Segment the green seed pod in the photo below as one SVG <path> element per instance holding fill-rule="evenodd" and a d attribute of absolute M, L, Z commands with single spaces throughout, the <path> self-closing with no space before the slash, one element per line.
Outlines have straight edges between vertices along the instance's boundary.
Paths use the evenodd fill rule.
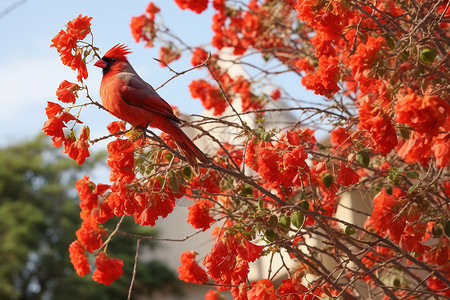
<path fill-rule="evenodd" d="M 331 174 L 327 173 L 322 176 L 322 181 L 324 185 L 326 188 L 330 187 L 334 180 L 333 176 Z"/>
<path fill-rule="evenodd" d="M 352 227 L 347 225 L 344 230 L 344 233 L 348 235 L 352 235 L 356 233 L 355 229 Z"/>
<path fill-rule="evenodd" d="M 425 48 L 420 51 L 419 58 L 422 63 L 427 64 L 432 64 L 435 60 L 435 59 L 438 54 L 438 52 L 436 48 L 432 47 L 433 48 Z"/>

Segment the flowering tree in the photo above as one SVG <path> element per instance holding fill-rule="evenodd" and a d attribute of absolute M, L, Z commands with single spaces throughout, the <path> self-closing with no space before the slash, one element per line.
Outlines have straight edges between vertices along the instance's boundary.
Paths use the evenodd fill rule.
<path fill-rule="evenodd" d="M 190 59 L 194 68 L 174 74 L 172 79 L 199 68 L 207 70 L 208 76 L 192 81 L 188 89 L 215 117 L 202 117 L 186 125 L 196 128 L 218 147 L 210 164 L 200 164 L 199 172 L 193 172 L 169 135 L 135 129 L 121 121 L 110 123 L 109 134 L 97 139 L 90 138 L 88 126 L 80 127 L 79 110 L 103 106 L 90 96 L 83 81 L 88 75 L 86 65 L 100 51 L 86 37 L 91 35 L 90 17 L 79 16 L 67 24 L 52 41 L 64 64 L 78 71 L 78 83 L 62 82 L 57 91 L 58 100 L 68 105 L 48 102 L 44 132 L 52 137 L 53 143 L 81 165 L 89 154 L 88 147 L 101 139 L 108 139 L 110 184 L 94 183 L 86 176 L 77 183 L 83 223 L 69 249 L 73 265 L 81 277 L 91 272 L 87 254 L 96 256 L 93 280 L 109 284 L 122 275 L 122 262 L 105 253 L 108 243 L 113 242 L 123 216 L 132 214 L 137 224 L 153 226 L 156 220 L 171 213 L 178 198 L 187 197 L 194 201 L 189 208 L 188 225 L 203 231 L 219 224 L 214 231 L 214 245 L 199 266 L 195 252 L 183 252 L 178 272 L 181 280 L 200 284 L 209 282 L 217 287 L 205 296 L 217 300 L 221 291 L 230 290 L 235 299 L 317 299 L 340 297 L 347 299 L 378 297 L 405 299 L 450 297 L 450 209 L 450 115 L 449 92 L 450 1 L 401 0 L 397 1 L 349 0 L 340 1 L 294 0 L 275 1 L 175 0 L 179 7 L 200 14 L 211 4 L 215 12 L 212 19 L 212 45 L 195 47 L 175 35 L 159 19 L 160 9 L 151 2 L 142 15 L 132 18 L 130 26 L 134 39 L 148 47 L 160 46 L 160 63 L 165 68 L 176 59 Z M 346 221 L 336 215 L 342 194 L 356 191 L 374 206 L 363 226 Z M 254 282 L 248 282 L 249 264 L 263 257 L 272 258 L 286 252 L 297 267 L 283 261 L 281 268 Z M 316 103 L 301 100 L 275 81 L 279 75 L 289 76 L 325 99 Z M 264 118 L 275 111 L 298 111 L 298 121 L 287 128 L 267 129 Z M 251 76 L 235 76 L 222 66 L 222 48 L 231 49 L 236 58 L 231 63 L 241 65 Z M 220 140 L 201 127 L 207 125 L 232 127 L 239 139 Z M 319 143 L 314 135 L 323 123 L 330 127 L 330 144 Z M 116 230 L 109 232 L 102 225 L 105 221 L 119 216 Z M 270 104 L 280 99 L 289 103 L 287 108 L 271 108 Z M 257 125 L 252 127 L 241 119 L 245 115 L 253 116 Z M 236 122 L 223 115 L 230 107 Z M 319 246 L 311 244 L 311 236 L 322 241 Z M 80 92 L 86 92 L 86 101 L 78 100 Z M 333 261 L 332 268 L 323 262 L 327 259 Z M 136 236 L 137 244 L 146 236 Z M 279 274 L 286 279 L 276 283 Z"/>

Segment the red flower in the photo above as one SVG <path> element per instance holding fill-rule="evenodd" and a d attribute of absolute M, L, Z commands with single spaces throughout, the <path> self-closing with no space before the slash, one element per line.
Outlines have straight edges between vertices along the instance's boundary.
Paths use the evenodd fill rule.
<path fill-rule="evenodd" d="M 200 284 L 208 282 L 208 277 L 205 270 L 200 267 L 195 260 L 197 253 L 193 251 L 186 251 L 182 253 L 180 258 L 181 266 L 179 266 L 177 270 L 179 274 L 179 278 L 185 282 L 196 283 Z"/>
<path fill-rule="evenodd" d="M 236 253 L 232 244 L 228 241 L 218 240 L 213 246 L 211 252 L 206 255 L 204 259 L 203 264 L 208 270 L 208 274 L 218 283 L 227 284 L 231 284 L 231 276 L 233 272 L 236 265 Z"/>
<path fill-rule="evenodd" d="M 83 164 L 86 158 L 90 156 L 88 148 L 89 148 L 89 131 L 88 127 L 83 126 L 78 139 L 74 139 L 69 135 L 66 139 L 64 146 L 63 153 L 67 153 L 69 157 L 75 160 L 79 165 Z"/>
<path fill-rule="evenodd" d="M 150 2 L 147 7 L 146 10 L 146 11 L 149 15 L 149 19 L 152 20 L 154 20 L 155 16 L 156 13 L 160 12 L 159 6 L 158 8 L 153 2 Z"/>
<path fill-rule="evenodd" d="M 195 66 L 199 65 L 203 63 L 207 60 L 208 56 L 208 53 L 202 48 L 196 48 L 193 53 L 192 55 L 191 62 L 192 65 Z"/>
<path fill-rule="evenodd" d="M 247 295 L 249 300 L 275 300 L 278 298 L 275 293 L 274 286 L 274 285 L 270 280 L 266 279 L 261 279 L 257 282 L 252 282 L 251 286 L 251 290 L 249 291 Z"/>
<path fill-rule="evenodd" d="M 400 209 L 401 209 L 401 205 L 396 197 L 390 195 L 386 193 L 384 187 L 373 199 L 374 208 L 371 217 L 365 222 L 372 225 L 372 227 L 381 233 L 387 232 L 388 230 L 391 239 L 397 243 L 400 241 L 400 238 L 405 229 L 406 221 L 403 217 L 397 215 Z"/>
<path fill-rule="evenodd" d="M 63 110 L 63 108 L 55 103 L 49 102 L 46 109 L 46 113 L 49 119 L 45 122 L 42 129 L 45 134 L 52 136 L 53 146 L 60 147 L 66 139 L 63 129 L 69 121 L 75 120 L 76 122 L 81 123 L 78 119 L 69 113 Z"/>
<path fill-rule="evenodd" d="M 306 58 L 301 58 L 303 59 L 297 59 L 294 64 L 297 69 L 298 67 L 298 72 L 302 71 L 309 72 L 309 73 L 314 71 L 315 69 L 313 65 L 311 64 L 310 59 Z"/>
<path fill-rule="evenodd" d="M 216 116 L 222 114 L 225 110 L 227 106 L 227 102 L 226 101 L 221 94 L 221 93 L 217 86 L 213 86 L 207 82 L 203 80 L 193 80 L 189 86 L 190 93 L 193 98 L 200 98 L 203 106 L 207 109 L 213 109 L 213 115 Z"/>
<path fill-rule="evenodd" d="M 199 14 L 205 10 L 207 9 L 208 4 L 208 0 L 175 0 L 176 4 L 182 9 L 189 9 Z"/>
<path fill-rule="evenodd" d="M 448 166 L 450 163 L 450 133 L 448 131 L 441 133 L 437 136 L 433 138 L 433 145 L 431 148 L 431 150 L 433 154 L 436 159 L 436 167 L 440 168 L 444 168 Z"/>
<path fill-rule="evenodd" d="M 107 127 L 108 131 L 112 134 L 119 133 L 117 132 L 122 132 L 126 131 L 126 122 L 124 121 L 112 121 Z M 115 135 L 118 136 L 120 135 Z"/>
<path fill-rule="evenodd" d="M 311 39 L 312 44 L 314 45 L 316 49 L 315 54 L 317 57 L 332 57 L 336 56 L 336 52 L 334 48 L 332 43 L 329 41 L 324 41 L 321 39 L 322 35 L 320 32 L 316 32 L 318 33 L 313 37 Z"/>
<path fill-rule="evenodd" d="M 416 133 L 403 143 L 403 144 L 397 151 L 398 156 L 405 159 L 405 162 L 412 163 L 416 162 L 420 162 L 424 166 L 428 165 L 429 158 L 431 154 L 431 140 L 425 136 L 418 136 Z"/>
<path fill-rule="evenodd" d="M 309 290 L 299 281 L 294 278 L 290 278 L 282 281 L 282 283 L 278 289 L 277 290 L 278 295 L 281 296 L 281 300 L 298 300 L 306 298 L 304 297 L 305 293 L 309 292 Z"/>
<path fill-rule="evenodd" d="M 188 218 L 187 222 L 193 226 L 194 228 L 198 229 L 202 228 L 204 231 L 210 228 L 210 224 L 216 220 L 210 216 L 210 210 L 213 206 L 213 203 L 210 201 L 205 199 L 203 200 L 199 200 L 189 207 L 189 211 Z"/>
<path fill-rule="evenodd" d="M 271 97 L 274 101 L 278 100 L 281 96 L 281 93 L 279 89 L 277 89 L 273 91 L 271 95 Z"/>
<path fill-rule="evenodd" d="M 83 40 L 91 31 L 90 26 L 90 22 L 92 19 L 92 17 L 84 16 L 84 17 L 80 14 L 78 17 L 67 23 L 66 28 L 67 34 L 77 40 Z"/>
<path fill-rule="evenodd" d="M 444 192 L 447 197 L 450 197 L 450 181 L 446 181 L 444 184 Z"/>
<path fill-rule="evenodd" d="M 59 86 L 56 92 L 57 97 L 59 101 L 61 101 L 65 103 L 75 103 L 76 99 L 76 95 L 77 94 L 73 93 L 80 89 L 80 88 L 77 84 L 69 82 L 65 79 Z"/>
<path fill-rule="evenodd" d="M 79 276 L 83 276 L 89 273 L 90 271 L 90 267 L 87 256 L 86 257 L 85 251 L 80 242 L 76 241 L 75 241 L 70 244 L 69 249 L 70 259 L 73 266 Z"/>
<path fill-rule="evenodd" d="M 167 184 L 161 189 L 160 181 L 156 179 L 156 180 L 150 183 L 149 184 L 148 188 L 151 192 L 147 193 L 139 194 L 140 207 L 138 208 L 134 214 L 136 222 L 142 225 L 147 225 L 154 226 L 156 220 L 160 217 L 165 218 L 168 214 L 172 212 L 175 206 L 175 200 L 174 195 L 170 189 Z"/>
<path fill-rule="evenodd" d="M 366 130 L 368 134 L 371 138 L 377 151 L 384 155 L 388 154 L 398 143 L 395 129 L 392 124 L 391 119 L 383 115 L 381 109 L 374 107 L 367 101 L 362 101 L 361 107 L 359 109 L 359 123 L 358 125 L 360 129 Z"/>
<path fill-rule="evenodd" d="M 376 61 L 381 54 L 382 53 L 380 49 L 385 46 L 385 39 L 381 37 L 376 38 L 372 36 L 369 36 L 366 43 L 360 43 L 357 48 L 355 52 L 351 57 L 351 65 L 352 73 L 354 80 L 358 81 L 366 87 L 370 86 L 371 81 L 370 80 L 375 73 L 376 72 L 371 73 L 369 72 L 373 67 Z"/>
<path fill-rule="evenodd" d="M 262 251 L 265 247 L 266 246 L 262 246 L 256 245 L 244 238 L 242 241 L 241 245 L 237 248 L 237 250 L 240 256 L 245 260 L 251 262 L 253 262 L 260 257 Z"/>
<path fill-rule="evenodd" d="M 257 161 L 258 161 L 258 171 L 263 179 L 272 182 L 276 182 L 278 179 L 278 166 L 281 160 L 274 148 L 270 147 L 271 148 L 259 148 Z"/>
<path fill-rule="evenodd" d="M 219 300 L 220 295 L 218 291 L 216 290 L 209 290 L 205 295 L 205 300 Z"/>
<path fill-rule="evenodd" d="M 85 250 L 91 253 L 100 248 L 103 244 L 102 235 L 106 235 L 106 231 L 99 228 L 97 224 L 92 224 L 90 220 L 86 220 L 82 222 L 80 229 L 76 230 L 76 235 L 81 244 Z"/>
<path fill-rule="evenodd" d="M 95 188 L 95 184 L 91 181 L 90 181 L 88 176 L 84 176 L 84 178 L 77 181 L 76 186 L 77 191 L 79 195 L 81 201 L 80 206 L 82 210 L 85 210 L 90 211 L 98 206 L 98 195 L 94 193 Z"/>
<path fill-rule="evenodd" d="M 47 107 L 45 108 L 46 112 L 47 118 L 50 119 L 62 112 L 64 109 L 62 106 L 56 103 L 47 101 Z"/>
<path fill-rule="evenodd" d="M 163 68 L 164 67 L 167 65 L 165 64 L 169 64 L 175 60 L 179 59 L 181 56 L 180 52 L 175 48 L 173 47 L 164 47 L 164 46 L 160 48 L 159 56 L 159 60 L 161 60 L 160 64 Z"/>
<path fill-rule="evenodd" d="M 304 77 L 302 79 L 302 84 L 308 89 L 314 90 L 315 94 L 319 94 L 331 98 L 340 88 L 336 85 L 339 80 L 340 68 L 338 65 L 339 61 L 340 60 L 333 56 L 328 56 L 322 55 L 319 59 L 319 65 L 315 74 L 309 73 Z"/>
<path fill-rule="evenodd" d="M 348 186 L 357 183 L 359 180 L 360 176 L 353 171 L 350 167 L 346 167 L 344 163 L 341 160 L 340 166 L 340 170 L 339 174 L 337 178 L 337 183 L 341 185 Z"/>
<path fill-rule="evenodd" d="M 143 14 L 137 17 L 131 17 L 130 27 L 132 35 L 136 42 L 142 41 L 146 42 L 146 47 L 153 47 L 153 42 L 156 37 L 157 27 L 156 29 L 154 20 L 156 15 L 160 10 L 157 6 L 156 7 L 152 1 L 147 5 L 146 14 Z"/>
<path fill-rule="evenodd" d="M 118 179 L 122 179 L 129 183 L 135 178 L 134 167 L 134 159 L 133 152 L 137 146 L 128 139 L 118 139 L 110 142 L 107 146 L 108 153 L 109 155 L 108 160 L 108 164 L 111 170 L 110 177 L 110 181 L 114 182 Z"/>
<path fill-rule="evenodd" d="M 450 105 L 443 99 L 437 96 L 418 96 L 410 90 L 406 96 L 400 98 L 395 106 L 396 121 L 406 124 L 414 128 L 418 133 L 435 136 L 439 133 L 439 128 L 445 124 L 447 117 L 450 113 Z"/>
<path fill-rule="evenodd" d="M 446 247 L 443 241 L 441 242 L 443 243 L 439 243 L 428 251 L 426 256 L 429 263 L 434 264 L 441 266 L 449 262 L 450 254 L 450 249 L 447 245 Z"/>
<path fill-rule="evenodd" d="M 448 297 L 450 297 L 450 290 L 448 287 L 448 285 L 443 282 L 438 278 L 436 276 L 432 276 L 427 280 L 428 282 L 428 286 L 430 290 L 435 291 L 442 291 L 438 294 L 444 295 Z"/>
<path fill-rule="evenodd" d="M 231 274 L 231 282 L 235 284 L 241 283 L 246 281 L 249 271 L 249 262 L 241 257 L 239 254 L 236 258 L 236 263 L 234 267 L 233 271 Z"/>
<path fill-rule="evenodd" d="M 123 261 L 115 258 L 110 258 L 105 252 L 100 252 L 97 256 L 95 262 L 95 266 L 98 268 L 94 272 L 92 277 L 96 282 L 106 284 L 104 285 L 109 285 L 120 277 L 123 273 Z"/>
<path fill-rule="evenodd" d="M 136 42 L 138 42 L 142 39 L 143 41 L 145 37 L 145 35 L 143 35 L 143 29 L 146 24 L 148 19 L 145 15 L 139 15 L 141 16 L 131 18 L 130 27 L 132 35 Z"/>
<path fill-rule="evenodd" d="M 343 151 L 350 147 L 352 144 L 352 140 L 348 137 L 350 137 L 350 133 L 345 130 L 344 128 L 340 127 L 331 131 L 330 138 L 330 142 L 332 147 L 331 151 L 335 151 L 339 146 L 339 150 Z"/>

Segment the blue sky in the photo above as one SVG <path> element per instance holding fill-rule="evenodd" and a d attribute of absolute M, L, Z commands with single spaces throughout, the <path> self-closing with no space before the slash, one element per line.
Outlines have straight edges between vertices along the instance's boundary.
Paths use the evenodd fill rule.
<path fill-rule="evenodd" d="M 117 1 L 100 1 L 82 0 L 72 1 L 50 0 L 29 0 L 0 19 L 0 35 L 2 39 L 0 50 L 0 89 L 2 93 L 0 100 L 2 108 L 0 112 L 0 147 L 32 137 L 40 131 L 46 119 L 45 112 L 46 101 L 56 101 L 55 90 L 63 79 L 76 82 L 76 73 L 61 63 L 55 48 L 49 48 L 51 40 L 68 21 L 81 14 L 93 17 L 92 26 L 96 45 L 104 53 L 112 46 L 118 43 L 124 43 L 130 46 L 134 52 L 130 55 L 130 61 L 141 76 L 156 87 L 173 75 L 159 65 L 153 58 L 158 56 L 158 48 L 145 48 L 142 43 L 138 44 L 133 40 L 129 26 L 131 17 L 143 14 L 149 0 Z M 173 1 L 163 0 L 155 0 L 155 4 L 160 7 L 164 23 L 178 35 L 182 36 L 190 45 L 205 44 L 210 40 L 211 34 L 209 23 L 211 19 L 212 9 L 199 16 L 193 12 L 180 10 Z M 200 103 L 189 96 L 188 85 L 193 76 L 200 77 L 205 75 L 197 73 L 189 76 L 177 78 L 158 91 L 172 105 L 179 106 L 182 111 L 188 113 L 198 113 L 202 111 Z M 106 132 L 105 126 L 114 119 L 101 111 L 91 108 L 80 116 L 91 128 L 93 138 Z M 98 68 L 88 65 L 89 77 L 86 82 L 93 98 L 99 100 L 98 90 L 101 79 L 101 72 Z M 173 67 L 180 71 L 190 67 L 188 59 L 175 63 Z M 2 0 L 0 4 L 0 12 L 20 1 L 14 0 Z"/>

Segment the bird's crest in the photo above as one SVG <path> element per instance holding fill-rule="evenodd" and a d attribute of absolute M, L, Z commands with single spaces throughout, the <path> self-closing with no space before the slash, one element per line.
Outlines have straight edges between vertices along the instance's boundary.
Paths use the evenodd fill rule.
<path fill-rule="evenodd" d="M 118 44 L 114 46 L 109 50 L 109 51 L 105 53 L 104 57 L 113 58 L 120 60 L 128 61 L 126 55 L 132 53 L 132 51 L 126 45 L 122 44 Z"/>

